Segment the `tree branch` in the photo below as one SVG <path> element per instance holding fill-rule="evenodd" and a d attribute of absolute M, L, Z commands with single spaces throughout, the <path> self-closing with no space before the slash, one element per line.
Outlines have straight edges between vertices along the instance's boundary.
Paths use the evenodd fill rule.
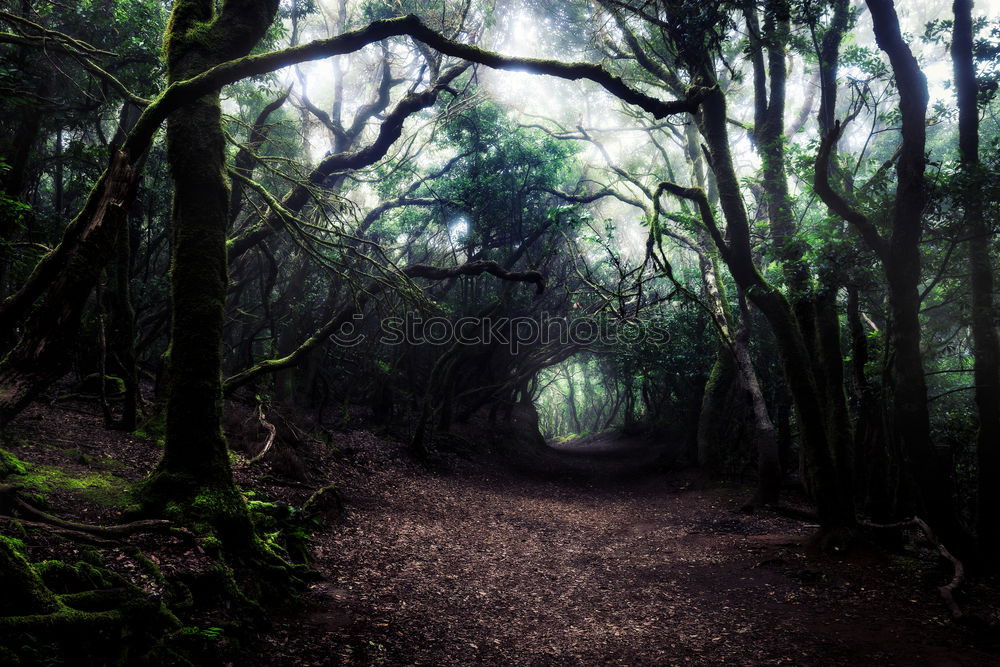
<path fill-rule="evenodd" d="M 816 157 L 814 181 L 814 190 L 821 199 L 832 211 L 857 228 L 859 232 L 869 246 L 880 258 L 884 259 L 888 252 L 888 243 L 869 218 L 857 210 L 832 187 L 829 176 L 829 167 L 832 150 L 839 138 L 842 130 L 842 125 L 838 120 L 831 131 L 823 139 Z"/>
<path fill-rule="evenodd" d="M 227 61 L 189 79 L 172 84 L 146 110 L 125 146 L 129 154 L 136 155 L 144 151 L 152 135 L 167 116 L 178 108 L 221 87 L 249 77 L 266 74 L 291 65 L 356 51 L 368 45 L 388 38 L 407 35 L 422 42 L 444 54 L 497 69 L 520 70 L 572 80 L 588 79 L 600 85 L 613 95 L 628 103 L 639 107 L 659 119 L 668 115 L 695 112 L 706 91 L 691 87 L 686 99 L 666 101 L 658 99 L 630 87 L 623 80 L 596 64 L 581 62 L 564 62 L 546 59 L 506 56 L 448 39 L 426 26 L 416 15 L 374 21 L 361 29 L 277 51 Z"/>
<path fill-rule="evenodd" d="M 440 92 L 467 68 L 467 63 L 447 69 L 430 88 L 419 93 L 412 93 L 403 98 L 386 117 L 379 129 L 379 134 L 371 144 L 355 151 L 329 155 L 314 168 L 305 182 L 295 186 L 284 197 L 281 202 L 283 208 L 296 214 L 309 200 L 310 188 L 320 186 L 331 175 L 337 172 L 357 169 L 371 165 L 382 158 L 401 135 L 405 120 L 413 114 L 434 104 Z M 233 240 L 230 250 L 230 260 L 237 258 L 261 241 L 285 226 L 285 217 L 274 212 L 267 219 L 265 224 L 247 232 Z"/>

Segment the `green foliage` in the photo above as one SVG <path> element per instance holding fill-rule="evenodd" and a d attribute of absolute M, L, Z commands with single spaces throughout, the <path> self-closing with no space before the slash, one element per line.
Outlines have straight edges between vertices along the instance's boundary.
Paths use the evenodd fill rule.
<path fill-rule="evenodd" d="M 9 221 L 9 225 L 14 228 L 23 227 L 26 216 L 30 214 L 32 210 L 28 204 L 13 199 L 4 192 L 0 192 L 0 219 Z M 4 178 L 11 169 L 10 164 L 2 157 L 0 157 L 0 181 Z M 8 239 L 0 239 L 0 243 L 8 243 Z M 0 71 L 0 80 L 2 80 L 4 72 Z"/>
<path fill-rule="evenodd" d="M 571 172 L 577 147 L 571 142 L 560 141 L 540 131 L 520 128 L 500 106 L 485 102 L 452 119 L 442 127 L 445 143 L 456 153 L 469 155 L 440 180 L 435 189 L 441 198 L 449 202 L 453 217 L 462 217 L 468 221 L 468 230 L 461 242 L 468 246 L 499 246 L 500 256 L 539 226 L 550 220 L 546 190 L 557 188 Z"/>
<path fill-rule="evenodd" d="M 392 18 L 412 14 L 419 15 L 432 25 L 442 22 L 442 15 L 447 19 L 461 14 L 459 7 L 445 0 L 363 0 L 360 4 L 360 13 L 361 23 L 368 23 L 372 21 Z"/>
<path fill-rule="evenodd" d="M 839 63 L 841 67 L 850 68 L 857 68 L 868 80 L 887 79 L 892 75 L 888 64 L 883 58 L 881 52 L 876 48 L 860 46 L 856 44 L 848 44 L 842 50 Z"/>
<path fill-rule="evenodd" d="M 118 75 L 125 84 L 141 95 L 148 95 L 159 82 L 158 77 L 160 65 L 159 52 L 167 20 L 167 8 L 158 0 L 117 0 L 110 2 L 95 0 L 82 0 L 68 5 L 56 2 L 38 2 L 33 8 L 49 27 L 66 33 L 102 49 L 116 53 L 124 65 Z"/>
<path fill-rule="evenodd" d="M 986 106 L 995 98 L 1000 87 L 1000 20 L 980 16 L 973 16 L 973 52 L 979 89 L 979 105 Z M 950 45 L 954 22 L 950 19 L 937 19 L 926 23 L 921 39 L 926 43 L 944 46 Z"/>
<path fill-rule="evenodd" d="M 176 637 L 179 641 L 202 640 L 209 642 L 217 642 L 225 639 L 226 635 L 224 628 L 214 627 L 215 626 L 203 628 L 192 626 L 187 626 L 178 631 Z"/>

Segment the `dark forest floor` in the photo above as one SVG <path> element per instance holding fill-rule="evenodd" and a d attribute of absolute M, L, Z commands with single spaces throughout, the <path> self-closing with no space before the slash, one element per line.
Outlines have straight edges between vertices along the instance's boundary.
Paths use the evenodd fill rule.
<path fill-rule="evenodd" d="M 738 488 L 707 488 L 697 474 L 650 475 L 605 483 L 558 482 L 462 465 L 446 474 L 427 472 L 399 454 L 399 446 L 356 433 L 360 474 L 344 482 L 349 510 L 345 522 L 317 540 L 316 565 L 327 578 L 310 592 L 312 611 L 281 620 L 257 664 L 588 665 L 616 664 L 1000 665 L 1000 645 L 981 634 L 953 625 L 934 587 L 951 577 L 928 551 L 888 556 L 865 551 L 840 559 L 807 555 L 806 542 L 814 527 L 780 517 L 737 513 L 748 491 Z"/>
<path fill-rule="evenodd" d="M 1000 642 L 994 635 L 951 622 L 935 587 L 950 579 L 950 571 L 929 548 L 908 548 L 897 555 L 862 549 L 840 559 L 811 554 L 805 545 L 815 527 L 772 514 L 739 514 L 746 488 L 712 485 L 695 472 L 659 473 L 637 443 L 580 442 L 588 451 L 562 454 L 577 472 L 583 460 L 594 474 L 589 481 L 530 476 L 449 457 L 431 472 L 408 458 L 402 445 L 357 430 L 332 436 L 338 451 L 316 451 L 306 460 L 310 482 L 303 486 L 273 483 L 273 468 L 236 463 L 237 478 L 259 498 L 278 498 L 298 505 L 315 487 L 336 482 L 347 501 L 347 514 L 315 537 L 313 566 L 324 576 L 306 593 L 304 606 L 274 616 L 274 629 L 233 664 L 248 665 L 558 665 L 785 664 L 808 665 L 1000 665 Z M 92 405 L 72 402 L 34 406 L 17 421 L 6 447 L 47 474 L 49 507 L 63 517 L 97 523 L 113 521 L 126 484 L 142 477 L 160 454 L 153 440 L 104 430 Z M 206 565 L 199 549 L 149 534 L 132 540 L 167 572 Z M 78 546 L 43 533 L 27 540 L 32 561 L 55 557 L 73 560 Z M 959 600 L 995 627 L 999 621 L 995 588 L 975 586 Z M 123 549 L 103 549 L 104 561 L 156 595 L 156 583 L 144 578 Z M 222 622 L 210 615 L 190 621 L 208 627 Z"/>

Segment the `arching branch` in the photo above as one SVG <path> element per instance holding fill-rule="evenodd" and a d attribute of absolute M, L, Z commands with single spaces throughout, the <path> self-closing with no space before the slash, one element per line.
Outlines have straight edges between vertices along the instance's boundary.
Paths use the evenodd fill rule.
<path fill-rule="evenodd" d="M 200 97 L 224 86 L 249 77 L 266 74 L 291 65 L 356 51 L 368 45 L 391 37 L 408 36 L 420 41 L 443 54 L 498 69 L 527 71 L 572 80 L 591 80 L 625 102 L 639 107 L 659 120 L 667 115 L 695 112 L 705 92 L 699 89 L 689 89 L 687 99 L 664 101 L 634 89 L 598 64 L 582 62 L 564 62 L 547 59 L 507 56 L 449 39 L 429 28 L 415 15 L 402 17 L 375 21 L 361 29 L 277 51 L 227 61 L 187 80 L 173 84 L 152 103 L 140 119 L 126 147 L 130 154 L 141 153 L 162 121 L 176 109 Z"/>
<path fill-rule="evenodd" d="M 815 165 L 814 186 L 815 192 L 832 211 L 857 228 L 866 242 L 880 257 L 884 259 L 888 250 L 888 243 L 881 235 L 871 220 L 852 206 L 847 200 L 834 190 L 830 182 L 829 173 L 829 167 L 832 151 L 841 134 L 842 128 L 841 122 L 837 121 L 831 131 L 822 140 L 817 156 Z"/>

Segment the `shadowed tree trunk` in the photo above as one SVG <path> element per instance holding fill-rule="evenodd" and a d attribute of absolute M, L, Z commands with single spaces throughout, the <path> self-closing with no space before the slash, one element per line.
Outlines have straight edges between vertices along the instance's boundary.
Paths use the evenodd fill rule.
<path fill-rule="evenodd" d="M 39 269 L 49 272 L 47 267 L 60 268 L 43 287 L 44 297 L 24 323 L 21 339 L 0 365 L 0 428 L 5 425 L 46 387 L 64 373 L 80 323 L 80 318 L 87 300 L 108 258 L 113 256 L 117 236 L 124 227 L 127 216 L 127 207 L 134 197 L 137 181 L 133 168 L 124 152 L 115 149 L 108 169 L 97 187 L 97 192 L 78 219 L 82 228 L 74 233 L 74 251 Z M 20 313 L 4 313 L 4 325 L 13 328 L 19 316 L 28 310 Z"/>
<path fill-rule="evenodd" d="M 889 344 L 891 352 L 889 391 L 891 436 L 902 452 L 907 490 L 915 501 L 915 508 L 937 532 L 943 543 L 964 556 L 971 551 L 970 538 L 959 522 L 952 493 L 950 466 L 938 454 L 931 440 L 927 390 L 921 347 L 919 282 L 921 277 L 920 241 L 923 227 L 922 220 L 927 194 L 924 180 L 928 91 L 926 79 L 902 35 L 892 0 L 868 0 L 878 47 L 888 56 L 900 96 L 902 142 L 896 167 L 897 181 L 889 238 L 883 237 L 874 223 L 833 190 L 829 182 L 829 155 L 841 132 L 838 123 L 824 139 L 818 155 L 815 184 L 817 193 L 831 209 L 854 225 L 864 239 L 880 258 L 887 282 L 891 323 Z"/>
<path fill-rule="evenodd" d="M 790 6 L 787 0 L 769 0 L 765 3 L 763 30 L 758 25 L 756 10 L 751 6 L 744 11 L 752 35 L 758 35 L 751 59 L 754 71 L 755 117 L 753 136 L 762 162 L 762 184 L 771 233 L 787 287 L 786 295 L 804 342 L 809 351 L 814 374 L 823 403 L 831 452 L 842 485 L 851 485 L 850 452 L 851 430 L 843 384 L 843 362 L 840 347 L 839 321 L 836 314 L 837 276 L 831 271 L 822 272 L 818 285 L 814 289 L 811 269 L 805 257 L 806 244 L 797 235 L 798 225 L 788 187 L 785 121 L 787 76 L 786 51 L 790 36 Z M 839 39 L 844 27 L 835 19 L 827 35 Z"/>
<path fill-rule="evenodd" d="M 712 170 L 715 175 L 722 209 L 728 226 L 728 240 L 722 235 L 703 191 L 672 186 L 667 188 L 671 193 L 695 201 L 718 249 L 736 282 L 767 319 L 775 336 L 788 386 L 793 398 L 801 431 L 807 472 L 814 481 L 814 495 L 821 521 L 838 542 L 849 535 L 856 523 L 850 480 L 841 479 L 836 460 L 840 453 L 834 451 L 830 436 L 822 391 L 813 371 L 811 354 L 788 301 L 776 288 L 764 280 L 754 264 L 750 235 L 750 222 L 743 202 L 739 179 L 734 168 L 727 128 L 728 119 L 726 99 L 716 80 L 707 51 L 688 54 L 695 81 L 707 90 L 698 123 L 708 148 Z"/>
<path fill-rule="evenodd" d="M 923 211 L 927 198 L 924 176 L 925 165 L 926 117 L 928 94 L 926 78 L 901 35 L 898 19 L 891 0 L 868 0 L 878 45 L 889 57 L 900 95 L 903 143 L 897 166 L 897 187 L 890 236 L 884 264 L 889 291 L 889 300 L 892 319 L 891 347 L 893 351 L 891 401 L 893 436 L 899 440 L 907 466 L 907 472 L 918 502 L 918 508 L 946 545 L 953 545 L 955 552 L 968 553 L 968 538 L 959 523 L 953 498 L 949 466 L 939 457 L 931 440 L 927 393 L 921 347 L 919 280 L 921 275 L 920 246 Z"/>
<path fill-rule="evenodd" d="M 979 170 L 979 129 L 978 90 L 973 53 L 972 0 L 955 0 L 953 7 L 955 19 L 951 51 L 959 112 L 959 145 L 963 176 L 962 202 L 969 239 L 968 247 L 972 312 L 971 328 L 975 360 L 974 365 L 975 400 L 979 419 L 979 428 L 977 436 L 978 480 L 977 536 L 983 553 L 1000 559 L 1000 471 L 1000 344 L 996 327 L 996 314 L 993 302 L 994 281 L 992 260 L 990 254 L 990 229 L 984 218 L 980 190 L 983 177 Z"/>

